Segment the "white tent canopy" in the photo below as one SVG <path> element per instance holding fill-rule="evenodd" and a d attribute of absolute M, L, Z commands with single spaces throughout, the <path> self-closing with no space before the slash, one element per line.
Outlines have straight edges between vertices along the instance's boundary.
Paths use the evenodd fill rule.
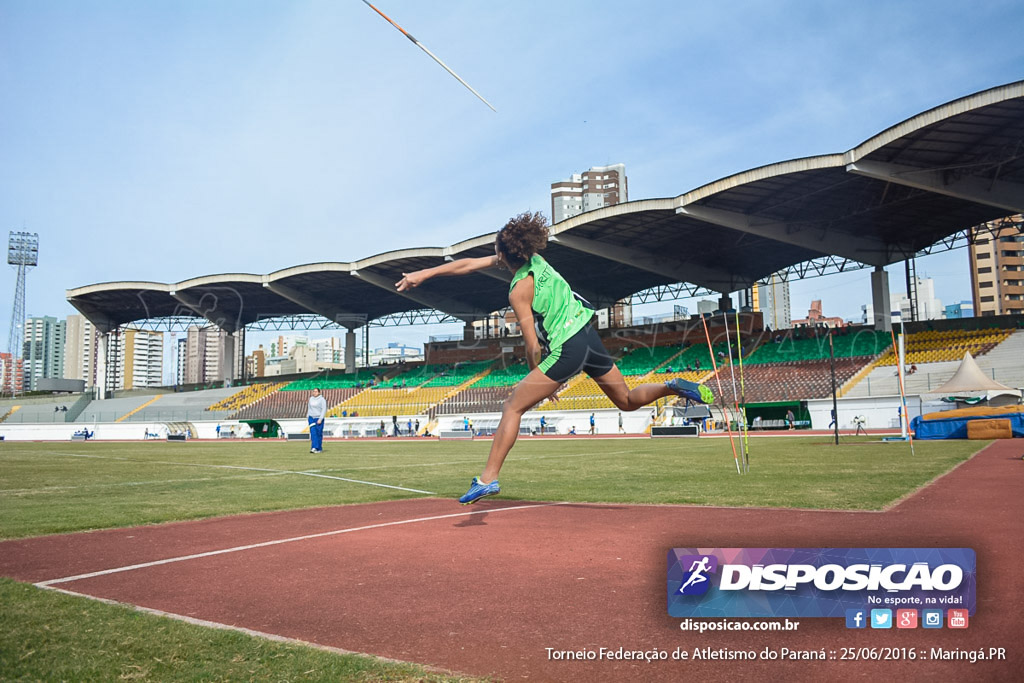
<path fill-rule="evenodd" d="M 943 385 L 926 393 L 931 395 L 968 397 L 983 396 L 989 399 L 1003 395 L 1021 396 L 1021 392 L 1008 387 L 989 377 L 981 369 L 969 352 L 965 352 L 964 357 L 959 367 L 952 377 Z"/>

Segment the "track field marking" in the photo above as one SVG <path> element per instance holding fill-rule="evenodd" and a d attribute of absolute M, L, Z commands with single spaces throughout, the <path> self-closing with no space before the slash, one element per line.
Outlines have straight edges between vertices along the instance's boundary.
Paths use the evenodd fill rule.
<path fill-rule="evenodd" d="M 246 475 L 228 475 L 217 477 L 203 477 L 179 479 L 155 480 L 109 483 L 75 485 L 63 486 L 49 486 L 37 488 L 11 489 L 0 489 L 0 495 L 42 494 L 72 490 L 102 488 L 129 487 L 198 482 L 214 482 L 241 479 L 255 479 L 263 477 L 280 476 L 285 473 L 272 472 L 270 473 L 258 473 Z"/>
<path fill-rule="evenodd" d="M 386 488 L 430 495 L 438 495 L 434 492 L 374 482 L 366 481 L 330 475 L 309 471 L 279 470 L 239 466 L 223 465 L 197 465 L 194 466 L 219 468 L 281 473 L 288 474 L 292 474 L 329 479 Z M 165 464 L 184 464 L 182 463 L 162 463 Z"/>
<path fill-rule="evenodd" d="M 296 645 L 335 654 L 351 654 L 386 663 L 414 667 L 449 678 L 454 676 L 460 680 L 471 678 L 467 675 L 404 659 L 397 659 L 367 652 L 360 652 L 309 641 L 276 634 L 218 622 L 211 622 L 202 618 L 177 613 L 110 599 L 50 586 L 40 586 L 43 590 L 102 603 L 106 605 L 114 605 L 146 614 L 154 614 L 158 616 L 165 616 L 179 622 L 221 631 L 228 631 L 288 645 Z"/>
<path fill-rule="evenodd" d="M 355 471 L 400 468 L 423 467 L 428 467 L 479 463 L 480 459 L 476 458 L 472 460 L 446 461 L 429 463 L 395 464 L 346 468 L 342 471 Z M 635 451 L 617 451 L 613 452 L 593 452 L 573 454 L 566 454 L 539 456 L 516 456 L 515 461 L 570 458 L 577 457 L 600 457 L 627 454 Z M 325 471 L 333 471 L 330 467 Z"/>
<path fill-rule="evenodd" d="M 172 619 L 197 626 L 238 633 L 275 642 L 299 646 L 342 655 L 353 655 L 382 662 L 416 667 L 445 676 L 450 677 L 454 674 L 459 680 L 470 677 L 466 675 L 460 675 L 448 669 L 444 669 L 416 662 L 396 659 L 364 652 L 354 651 L 247 628 L 235 625 L 221 623 L 119 601 L 60 588 L 41 586 L 44 590 L 128 609 L 138 612 Z"/>
<path fill-rule="evenodd" d="M 244 469 L 277 474 L 299 474 L 307 476 L 317 476 L 326 478 L 391 488 L 429 495 L 437 495 L 437 493 L 371 482 L 367 482 L 322 474 L 321 471 L 357 471 L 420 467 L 435 467 L 451 465 L 473 464 L 479 462 L 479 457 L 471 460 L 447 461 L 431 463 L 414 463 L 353 467 L 336 470 L 329 468 L 299 471 L 244 467 L 225 465 L 210 465 L 195 463 L 180 463 L 164 461 L 155 461 L 90 454 L 76 454 L 50 453 L 56 455 L 64 455 L 70 457 L 105 459 L 133 462 L 203 467 Z M 610 452 L 566 454 L 516 457 L 518 461 L 583 457 L 599 457 L 621 455 L 634 452 L 630 450 L 622 450 Z M 7 491 L 0 491 L 1 495 Z"/>
<path fill-rule="evenodd" d="M 168 564 L 261 548 L 361 531 L 409 524 L 500 512 L 570 504 L 566 501 L 561 502 L 545 503 L 498 508 L 491 508 L 468 512 L 453 513 L 373 524 L 287 538 L 199 553 L 82 574 L 39 582 L 33 585 L 44 588 L 54 585 Z"/>
<path fill-rule="evenodd" d="M 282 474 L 291 474 L 322 478 L 385 488 L 429 495 L 437 495 L 436 492 L 421 490 L 393 485 L 322 474 L 312 471 L 306 471 L 284 470 L 230 465 L 219 465 L 199 463 L 188 463 L 168 461 L 146 460 L 108 456 L 76 454 L 50 453 L 55 455 L 124 461 L 145 464 L 160 464 L 177 466 L 240 470 Z"/>

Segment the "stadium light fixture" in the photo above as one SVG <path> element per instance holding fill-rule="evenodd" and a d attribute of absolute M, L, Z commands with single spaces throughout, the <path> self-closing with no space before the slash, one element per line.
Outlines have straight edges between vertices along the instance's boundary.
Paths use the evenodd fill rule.
<path fill-rule="evenodd" d="M 38 233 L 16 232 L 10 232 L 7 263 L 16 266 L 20 266 L 33 267 L 38 265 Z"/>

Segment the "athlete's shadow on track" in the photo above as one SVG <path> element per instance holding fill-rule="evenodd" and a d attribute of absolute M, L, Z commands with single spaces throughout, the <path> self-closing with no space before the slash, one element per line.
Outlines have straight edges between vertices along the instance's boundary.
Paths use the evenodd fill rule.
<path fill-rule="evenodd" d="M 486 526 L 486 518 L 489 513 L 489 508 L 496 508 L 507 509 L 508 504 L 500 501 L 488 501 L 475 504 L 476 510 L 472 510 L 466 517 L 452 526 L 458 528 L 482 526 Z M 570 508 L 583 508 L 603 510 L 620 510 L 626 508 L 617 505 L 596 503 L 582 503 L 578 504 L 562 504 L 549 507 Z M 523 507 L 531 507 L 535 504 L 524 503 Z"/>
<path fill-rule="evenodd" d="M 455 527 L 464 527 L 485 526 L 486 524 L 485 519 L 488 513 L 486 510 L 481 511 L 474 511 L 477 513 L 468 516 L 458 523 L 453 525 Z"/>

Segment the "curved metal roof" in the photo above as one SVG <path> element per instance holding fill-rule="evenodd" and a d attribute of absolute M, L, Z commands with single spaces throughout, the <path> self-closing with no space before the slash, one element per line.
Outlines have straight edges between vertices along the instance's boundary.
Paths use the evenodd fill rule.
<path fill-rule="evenodd" d="M 553 226 L 545 257 L 587 298 L 600 307 L 653 286 L 687 282 L 722 292 L 734 292 L 787 267 L 825 256 L 838 256 L 878 267 L 897 262 L 965 228 L 1024 210 L 1024 80 L 964 97 L 911 117 L 846 152 L 791 160 L 744 171 L 671 198 L 632 201 L 581 214 Z M 266 318 L 315 313 L 352 329 L 381 316 L 427 307 L 467 320 L 478 319 L 506 305 L 509 273 L 488 271 L 457 278 L 437 278 L 410 292 L 399 293 L 393 288 L 404 272 L 437 265 L 450 259 L 493 254 L 493 232 L 441 248 L 415 248 L 388 252 L 350 263 L 317 263 L 292 267 L 267 274 L 221 274 L 194 278 L 177 283 L 113 282 L 67 290 L 68 301 L 104 331 L 137 320 L 187 315 L 200 316 L 230 331 Z"/>

